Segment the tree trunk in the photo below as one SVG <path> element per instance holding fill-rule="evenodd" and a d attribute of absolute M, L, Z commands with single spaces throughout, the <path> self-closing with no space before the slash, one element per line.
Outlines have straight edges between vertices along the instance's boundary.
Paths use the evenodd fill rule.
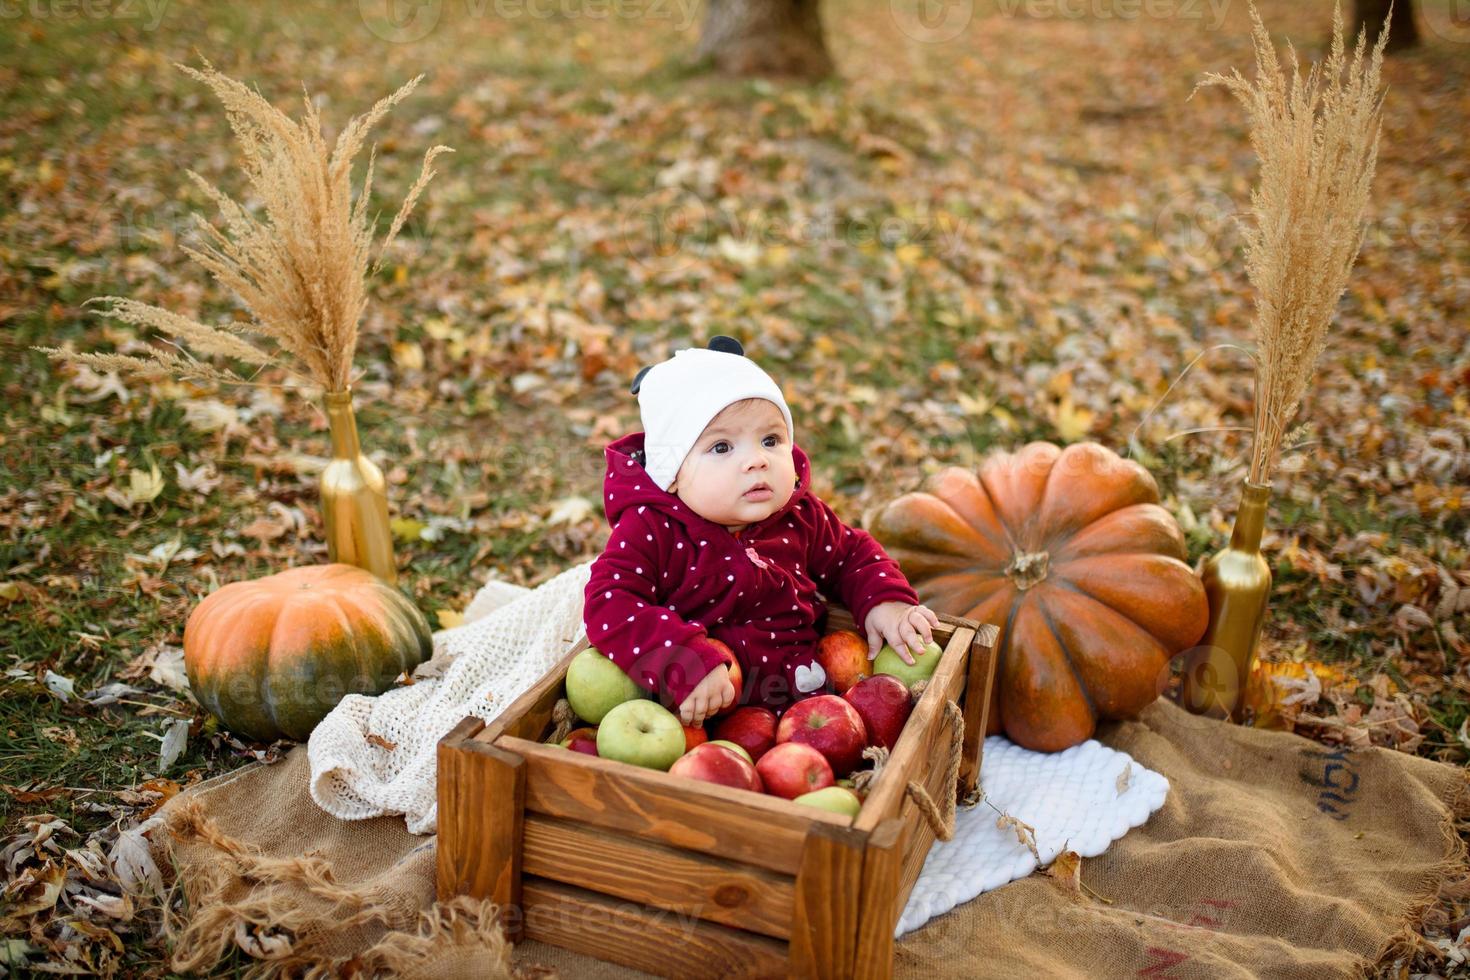
<path fill-rule="evenodd" d="M 790 76 L 807 79 L 821 78 L 831 73 L 833 65 L 825 43 L 819 11 L 819 0 L 707 0 L 697 57 L 710 59 L 720 72 L 738 76 Z"/>
<path fill-rule="evenodd" d="M 1388 18 L 1389 36 L 1385 51 L 1394 51 L 1412 48 L 1419 44 L 1419 36 L 1414 17 L 1413 0 L 1393 0 L 1390 14 L 1390 0 L 1355 0 L 1354 7 L 1355 18 L 1353 32 L 1355 37 L 1360 29 L 1366 30 L 1369 47 L 1377 42 L 1384 23 Z"/>

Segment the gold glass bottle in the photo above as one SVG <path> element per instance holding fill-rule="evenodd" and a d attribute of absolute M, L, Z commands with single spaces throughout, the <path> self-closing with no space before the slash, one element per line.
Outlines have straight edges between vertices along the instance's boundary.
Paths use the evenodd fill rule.
<path fill-rule="evenodd" d="M 332 444 L 332 457 L 321 475 L 321 504 L 325 522 L 329 559 L 365 568 L 390 584 L 396 584 L 397 576 L 388 514 L 385 479 L 380 469 L 361 452 L 352 405 L 351 388 L 325 394 L 325 404 Z"/>
<path fill-rule="evenodd" d="M 1209 619 L 1205 634 L 1186 659 L 1179 703 L 1194 713 L 1241 721 L 1242 697 L 1254 665 L 1272 581 L 1271 570 L 1260 550 L 1270 492 L 1270 486 L 1245 483 L 1229 546 L 1206 559 L 1200 573 L 1208 597 Z"/>

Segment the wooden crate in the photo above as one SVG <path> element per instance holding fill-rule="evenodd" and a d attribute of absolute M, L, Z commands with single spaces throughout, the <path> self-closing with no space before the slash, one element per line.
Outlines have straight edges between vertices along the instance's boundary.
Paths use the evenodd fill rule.
<path fill-rule="evenodd" d="M 570 660 L 588 645 L 584 638 L 551 673 L 529 689 L 489 725 L 469 716 L 438 744 L 437 890 L 440 900 L 464 893 L 497 901 L 510 939 L 535 939 L 666 977 L 890 977 L 894 928 L 936 835 L 905 787 L 916 779 L 942 807 L 952 737 L 945 702 L 953 700 L 963 713 L 964 732 L 958 791 L 963 796 L 976 786 L 995 666 L 995 629 L 966 619 L 942 615 L 935 639 L 945 651 L 857 817 L 851 818 L 770 796 L 691 780 L 545 744 Z M 830 604 L 827 629 L 856 629 L 848 610 Z"/>

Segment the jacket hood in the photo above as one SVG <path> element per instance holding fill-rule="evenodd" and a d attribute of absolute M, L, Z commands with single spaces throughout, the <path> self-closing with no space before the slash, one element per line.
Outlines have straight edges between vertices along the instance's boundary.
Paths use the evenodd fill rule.
<path fill-rule="evenodd" d="M 724 529 L 721 525 L 693 513 L 675 494 L 658 487 L 641 464 L 645 433 L 641 431 L 625 436 L 608 445 L 604 450 L 607 464 L 604 482 L 604 507 L 609 526 L 615 528 L 624 510 L 638 505 L 651 507 L 692 527 Z M 810 486 L 810 460 L 798 444 L 793 443 L 792 449 L 796 480 L 796 489 L 782 509 L 759 523 L 765 524 L 776 520 L 788 513 L 802 499 L 808 495 Z"/>

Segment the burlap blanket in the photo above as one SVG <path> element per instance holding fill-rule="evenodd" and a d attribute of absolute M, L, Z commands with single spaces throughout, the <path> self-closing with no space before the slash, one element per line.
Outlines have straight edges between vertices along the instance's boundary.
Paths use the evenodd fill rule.
<path fill-rule="evenodd" d="M 1134 721 L 1106 725 L 1098 738 L 1171 779 L 1166 806 L 1098 859 L 1083 861 L 1080 880 L 1039 874 L 998 887 L 898 940 L 894 972 L 900 976 L 1344 977 L 1359 975 L 1410 937 L 1446 879 L 1465 872 L 1465 852 L 1453 826 L 1456 816 L 1470 815 L 1463 771 L 1386 749 L 1331 750 L 1297 736 L 1206 722 L 1160 700 Z M 205 971 L 238 944 L 272 970 L 417 976 L 496 976 L 551 967 L 567 978 L 642 975 L 530 941 L 506 951 L 494 929 L 494 908 L 471 901 L 434 905 L 434 838 L 411 835 L 397 816 L 346 823 L 323 812 L 309 799 L 306 749 L 298 746 L 274 766 L 257 764 L 201 784 L 169 801 L 149 837 L 159 858 L 167 857 L 189 902 L 174 966 Z"/>

